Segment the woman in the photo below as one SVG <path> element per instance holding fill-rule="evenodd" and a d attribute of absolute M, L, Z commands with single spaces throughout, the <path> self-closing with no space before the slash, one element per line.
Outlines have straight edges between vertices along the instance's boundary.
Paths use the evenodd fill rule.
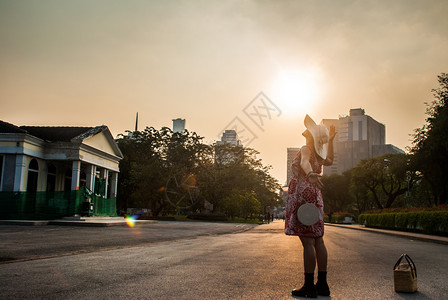
<path fill-rule="evenodd" d="M 330 293 L 326 278 L 327 270 L 327 253 L 323 238 L 324 231 L 323 208 L 323 202 L 321 190 L 323 185 L 320 179 L 323 165 L 328 166 L 332 164 L 334 156 L 333 145 L 333 141 L 336 134 L 335 127 L 331 126 L 329 131 L 323 124 L 317 125 L 307 114 L 304 122 L 307 129 L 303 134 L 306 139 L 306 145 L 300 149 L 292 163 L 292 175 L 289 184 L 287 201 L 286 206 L 285 233 L 288 235 L 294 235 L 299 237 L 303 246 L 303 251 L 305 278 L 305 283 L 302 288 L 293 290 L 291 295 L 305 297 L 316 298 L 318 294 L 324 296 L 329 296 Z M 311 203 L 315 205 L 319 212 L 319 219 L 315 224 L 307 226 L 301 223 L 297 217 L 297 210 L 303 203 Z M 318 281 L 314 286 L 314 273 L 316 265 L 316 260 L 318 267 Z"/>

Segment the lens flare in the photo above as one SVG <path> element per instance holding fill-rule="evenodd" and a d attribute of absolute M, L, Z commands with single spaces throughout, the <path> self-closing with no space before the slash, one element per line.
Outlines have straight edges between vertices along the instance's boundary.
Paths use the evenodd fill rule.
<path fill-rule="evenodd" d="M 132 228 L 133 227 L 135 227 L 136 220 L 136 216 L 126 216 L 125 220 L 126 220 L 127 225 Z"/>
<path fill-rule="evenodd" d="M 193 188 L 195 188 L 196 184 L 197 184 L 197 180 L 194 174 L 187 174 L 183 176 L 181 182 L 181 187 L 185 190 L 189 190 Z"/>

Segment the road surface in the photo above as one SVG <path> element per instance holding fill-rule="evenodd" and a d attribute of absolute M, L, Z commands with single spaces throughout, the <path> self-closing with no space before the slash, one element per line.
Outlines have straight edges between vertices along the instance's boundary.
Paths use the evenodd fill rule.
<path fill-rule="evenodd" d="M 282 231 L 283 221 L 252 227 L 228 227 L 224 230 L 217 224 L 184 223 L 181 235 L 176 224 L 149 224 L 116 231 L 121 241 L 128 234 L 131 241 L 121 246 L 111 247 L 110 243 L 98 240 L 112 238 L 109 233 L 117 229 L 105 228 L 93 228 L 85 238 L 92 246 L 88 252 L 70 251 L 66 248 L 51 252 L 50 258 L 46 258 L 41 251 L 52 247 L 33 247 L 24 240 L 24 249 L 34 249 L 35 253 L 22 251 L 22 261 L 16 260 L 5 261 L 0 266 L 0 284 L 2 288 L 2 299 L 293 299 L 290 293 L 293 288 L 301 286 L 303 277 L 302 253 L 298 238 L 285 236 Z M 327 226 L 325 237 L 329 254 L 328 280 L 331 290 L 331 297 L 319 297 L 330 299 L 448 299 L 448 245 L 417 241 L 381 234 Z M 394 293 L 393 288 L 393 265 L 402 253 L 410 254 L 417 266 L 419 292 L 412 294 Z M 0 238 L 8 243 L 8 236 L 17 230 L 15 238 L 10 236 L 10 241 L 28 236 L 35 243 L 39 243 L 33 237 L 46 228 L 6 227 L 0 226 Z M 86 229 L 60 228 L 50 235 L 53 245 L 59 240 L 69 247 L 70 232 Z M 141 242 L 141 237 L 147 235 L 156 226 L 160 236 L 170 236 L 172 238 Z M 23 258 L 27 256 L 34 255 L 30 261 Z M 5 253 L 5 247 L 1 246 L 0 253 Z M 96 240 L 92 240 L 96 231 L 98 232 Z"/>

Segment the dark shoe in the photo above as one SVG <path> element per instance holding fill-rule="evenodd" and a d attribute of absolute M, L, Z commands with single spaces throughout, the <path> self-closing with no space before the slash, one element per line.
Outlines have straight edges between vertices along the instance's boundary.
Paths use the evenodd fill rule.
<path fill-rule="evenodd" d="M 329 287 L 327 283 L 321 284 L 318 282 L 315 287 L 318 295 L 323 296 L 330 296 L 330 292 Z"/>
<path fill-rule="evenodd" d="M 317 294 L 316 290 L 314 286 L 303 286 L 302 288 L 298 289 L 294 289 L 292 292 L 292 296 L 304 297 L 309 298 L 317 298 Z"/>

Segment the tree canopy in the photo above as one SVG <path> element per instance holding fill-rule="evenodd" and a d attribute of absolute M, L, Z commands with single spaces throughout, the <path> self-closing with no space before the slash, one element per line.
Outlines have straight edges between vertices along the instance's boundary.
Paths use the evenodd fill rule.
<path fill-rule="evenodd" d="M 398 196 L 406 193 L 412 186 L 416 178 L 415 172 L 412 172 L 409 161 L 409 156 L 405 154 L 388 154 L 370 159 L 361 160 L 356 167 L 352 169 L 352 185 L 365 187 L 369 192 L 372 197 L 376 207 L 381 209 L 384 208 L 390 208 Z"/>
<path fill-rule="evenodd" d="M 448 73 L 443 73 L 438 76 L 439 88 L 433 90 L 434 100 L 430 103 L 426 103 L 427 107 L 426 112 L 427 116 L 425 125 L 415 131 L 413 138 L 413 146 L 410 153 L 413 154 L 413 164 L 423 175 L 424 180 L 430 185 L 434 200 L 434 205 L 446 204 L 448 200 L 448 177 L 445 173 L 448 169 L 448 108 L 447 104 L 448 100 Z"/>
<path fill-rule="evenodd" d="M 121 135 L 117 142 L 124 155 L 124 159 L 120 162 L 119 192 L 117 202 L 120 209 L 132 207 L 149 208 L 153 215 L 157 215 L 172 212 L 197 212 L 204 208 L 204 202 L 216 212 L 225 212 L 230 216 L 248 217 L 263 213 L 267 209 L 273 209 L 279 202 L 278 192 L 280 185 L 269 173 L 270 166 L 264 166 L 257 157 L 259 153 L 253 149 L 229 144 L 219 145 L 207 145 L 202 142 L 202 138 L 192 131 L 172 132 L 168 127 L 157 130 L 151 127 L 142 131 L 130 132 L 127 136 Z"/>
<path fill-rule="evenodd" d="M 353 202 L 353 198 L 350 192 L 350 172 L 346 172 L 343 174 L 333 174 L 329 176 L 324 176 L 322 180 L 324 187 L 322 191 L 325 203 L 325 211 L 329 213 L 340 212 L 349 209 Z"/>

